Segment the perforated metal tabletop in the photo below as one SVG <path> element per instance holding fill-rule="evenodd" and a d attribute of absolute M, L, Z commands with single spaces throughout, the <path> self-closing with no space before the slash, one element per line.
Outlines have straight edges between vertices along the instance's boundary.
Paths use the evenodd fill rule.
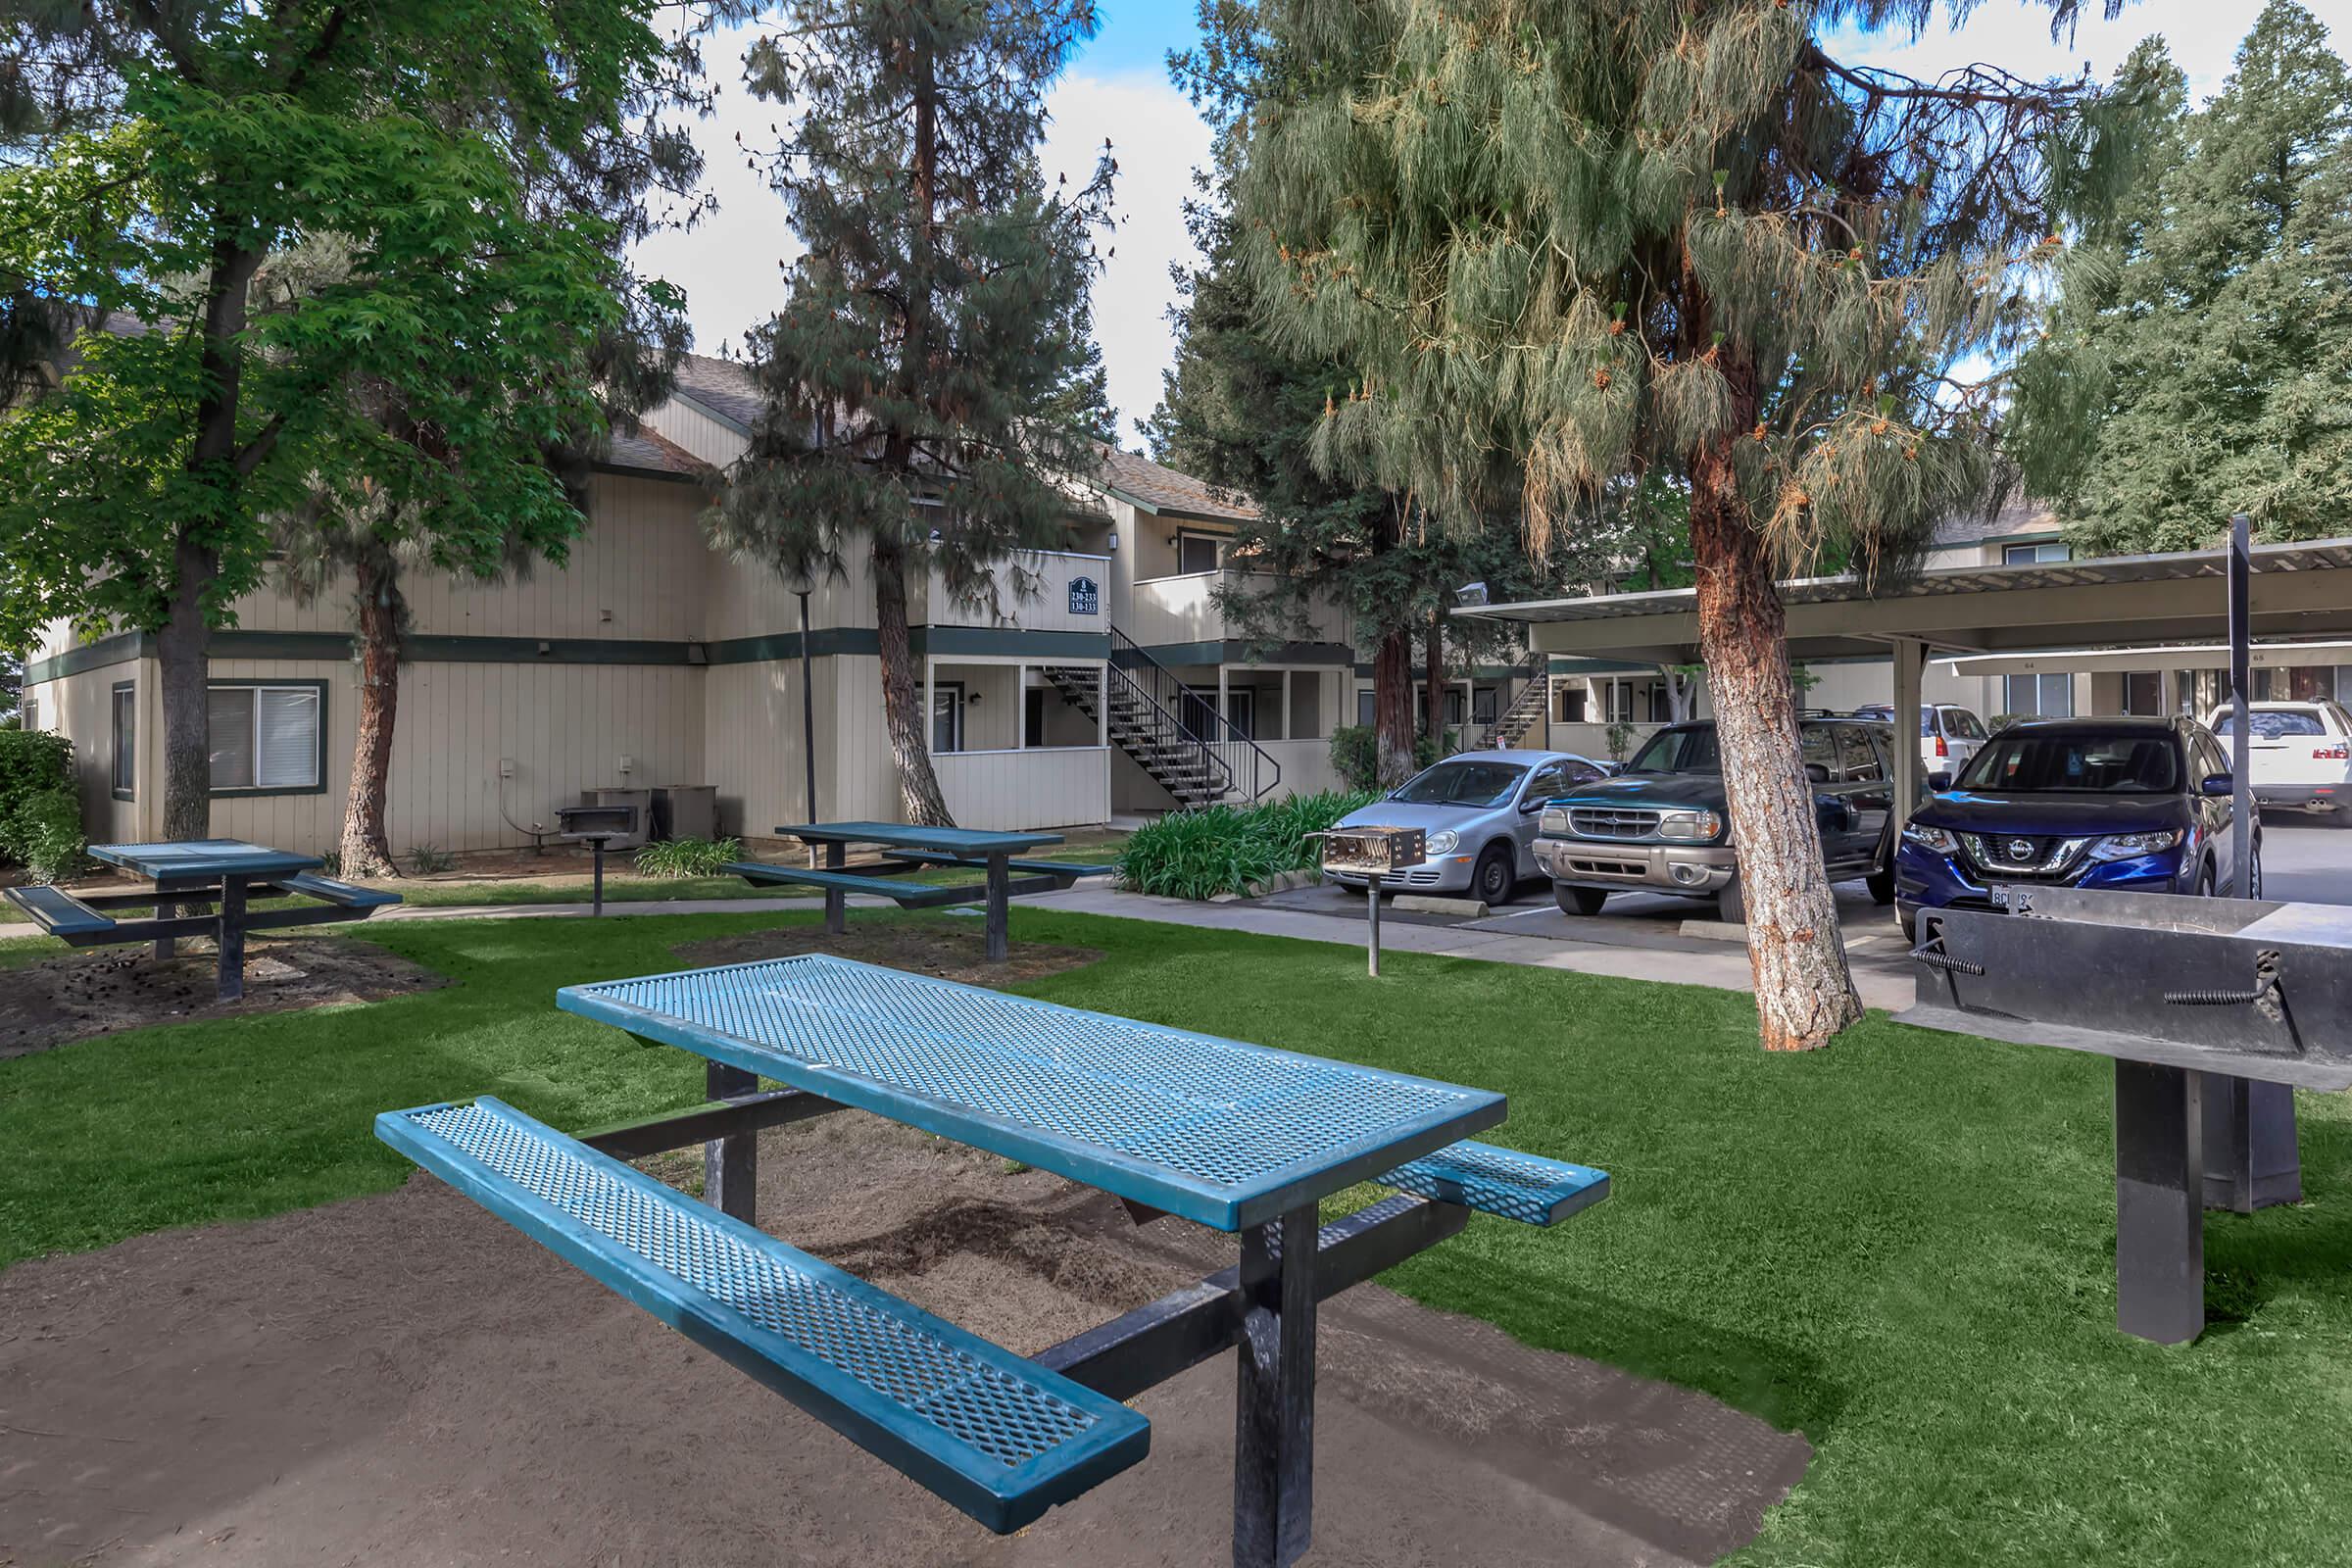
<path fill-rule="evenodd" d="M 150 879 L 163 886 L 189 885 L 219 880 L 224 876 L 273 877 L 318 868 L 320 858 L 227 838 L 193 841 L 88 845 L 86 852 L 91 858 Z"/>
<path fill-rule="evenodd" d="M 1507 1107 L 1501 1095 L 1033 1001 L 816 954 L 733 966 L 568 987 L 558 994 L 563 1009 L 1004 1155 L 1223 1230 L 1251 1226 L 1501 1122 Z"/>

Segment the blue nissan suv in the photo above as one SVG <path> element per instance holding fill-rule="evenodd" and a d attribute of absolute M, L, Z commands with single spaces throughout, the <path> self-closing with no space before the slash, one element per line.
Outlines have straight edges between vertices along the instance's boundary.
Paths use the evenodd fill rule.
<path fill-rule="evenodd" d="M 1933 774 L 1934 796 L 1904 827 L 1894 863 L 1897 916 L 1905 932 L 1916 932 L 1919 913 L 1948 907 L 1992 908 L 2005 902 L 1997 884 L 2043 884 L 2177 894 L 2235 893 L 2238 879 L 2230 858 L 2229 763 L 2209 731 L 2190 718 L 2041 718 L 2013 724 L 1989 739 L 1956 778 Z M 2260 828 L 2255 824 L 2248 896 L 2260 894 Z"/>

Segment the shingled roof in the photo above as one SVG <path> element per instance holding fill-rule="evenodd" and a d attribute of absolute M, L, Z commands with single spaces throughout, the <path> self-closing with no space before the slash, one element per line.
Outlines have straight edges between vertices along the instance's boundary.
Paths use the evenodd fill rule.
<path fill-rule="evenodd" d="M 1200 479 L 1137 455 L 1106 447 L 1102 451 L 1104 486 L 1115 496 L 1152 512 L 1222 520 L 1248 520 L 1258 515 L 1254 505 L 1243 498 L 1234 498 Z"/>
<path fill-rule="evenodd" d="M 617 430 L 612 433 L 608 450 L 596 466 L 611 470 L 643 473 L 674 478 L 696 478 L 708 473 L 708 466 L 650 427 L 641 425 L 636 434 L 625 434 Z"/>
<path fill-rule="evenodd" d="M 738 363 L 690 353 L 678 364 L 677 390 L 691 401 L 748 431 L 761 413 L 762 401 L 748 368 Z"/>

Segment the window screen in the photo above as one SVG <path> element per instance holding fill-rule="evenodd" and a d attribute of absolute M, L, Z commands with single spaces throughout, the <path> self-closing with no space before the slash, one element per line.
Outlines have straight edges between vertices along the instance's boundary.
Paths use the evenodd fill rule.
<path fill-rule="evenodd" d="M 215 686 L 208 691 L 211 788 L 217 791 L 312 789 L 320 785 L 321 705 L 319 689 L 312 686 Z"/>
<path fill-rule="evenodd" d="M 111 726 L 112 730 L 112 790 L 127 798 L 134 789 L 136 772 L 135 745 L 136 741 L 135 687 L 126 683 L 112 687 Z"/>
<path fill-rule="evenodd" d="M 1212 572 L 1219 568 L 1219 540 L 1216 536 L 1192 533 L 1180 533 L 1177 538 L 1178 574 L 1193 574 Z"/>

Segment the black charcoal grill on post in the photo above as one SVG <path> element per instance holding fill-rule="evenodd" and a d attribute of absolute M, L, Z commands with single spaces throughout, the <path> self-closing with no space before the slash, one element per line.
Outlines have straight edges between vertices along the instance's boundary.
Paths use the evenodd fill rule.
<path fill-rule="evenodd" d="M 1387 875 L 1425 863 L 1427 836 L 1422 828 L 1368 825 L 1330 829 L 1314 836 L 1321 838 L 1320 863 L 1323 870 L 1364 875 L 1367 882 L 1368 915 L 1368 973 L 1376 978 L 1380 973 L 1380 880 Z"/>
<path fill-rule="evenodd" d="M 1969 1035 L 2091 1053 L 2116 1060 L 2117 1321 L 2122 1331 L 2164 1344 L 2191 1341 L 2204 1327 L 2202 1221 L 2208 1199 L 2204 1165 L 2203 1103 L 2231 1078 L 2332 1093 L 2352 1087 L 2352 906 L 2191 898 L 2012 885 L 2003 890 L 2013 912 L 1955 909 L 1929 913 L 1922 923 L 1917 1004 L 1897 1021 Z M 2250 1177 L 2276 1200 L 2292 1200 L 2298 1178 L 2291 1140 Z"/>
<path fill-rule="evenodd" d="M 602 916 L 605 851 L 609 842 L 633 838 L 638 832 L 637 809 L 634 805 L 587 805 L 556 808 L 560 838 L 569 842 L 586 842 L 592 847 L 594 864 L 592 913 Z"/>

